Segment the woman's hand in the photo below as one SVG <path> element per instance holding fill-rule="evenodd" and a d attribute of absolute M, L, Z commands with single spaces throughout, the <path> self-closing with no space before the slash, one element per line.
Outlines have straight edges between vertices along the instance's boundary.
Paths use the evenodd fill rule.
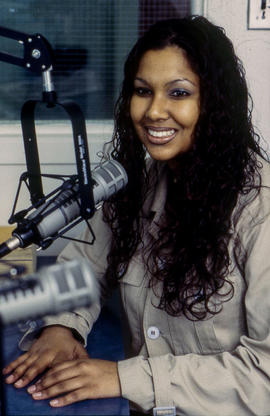
<path fill-rule="evenodd" d="M 116 362 L 107 361 L 96 359 L 85 358 L 76 360 L 66 361 L 55 366 L 50 370 L 35 384 L 28 388 L 28 392 L 32 395 L 33 399 L 39 400 L 55 397 L 57 398 L 49 402 L 52 407 L 60 407 L 68 405 L 72 403 L 88 399 L 115 397 L 119 397 L 121 394 L 120 383 L 118 375 L 117 366 Z"/>
<path fill-rule="evenodd" d="M 7 384 L 14 384 L 15 387 L 20 388 L 24 387 L 32 381 L 36 377 L 47 369 L 52 367 L 58 363 L 69 360 L 89 357 L 83 346 L 74 338 L 70 329 L 60 326 L 51 326 L 43 330 L 40 336 L 33 344 L 27 353 L 25 353 L 12 362 L 3 369 L 3 375 L 9 375 L 6 379 Z"/>

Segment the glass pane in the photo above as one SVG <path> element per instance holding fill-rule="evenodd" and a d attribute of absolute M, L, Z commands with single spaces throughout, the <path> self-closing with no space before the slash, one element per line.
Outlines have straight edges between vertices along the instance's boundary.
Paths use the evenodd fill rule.
<path fill-rule="evenodd" d="M 59 102 L 70 98 L 82 107 L 87 120 L 111 119 L 113 115 L 113 106 L 121 85 L 123 64 L 127 53 L 138 37 L 147 27 L 155 21 L 163 18 L 181 16 L 190 13 L 189 0 L 79 0 L 75 2 L 70 0 L 1 0 L 1 8 L 0 25 L 14 30 L 31 34 L 40 33 L 47 39 L 54 49 L 55 55 L 53 78 Z M 29 99 L 42 100 L 42 84 L 41 75 L 7 63 L 0 62 L 0 73 L 1 77 L 0 92 L 0 121 L 16 120 L 20 118 L 20 111 L 23 103 Z M 23 53 L 23 47 L 16 41 L 0 37 L 0 50 L 21 57 Z M 61 119 L 66 117 L 62 110 L 44 110 L 38 112 L 38 118 L 51 119 Z"/>

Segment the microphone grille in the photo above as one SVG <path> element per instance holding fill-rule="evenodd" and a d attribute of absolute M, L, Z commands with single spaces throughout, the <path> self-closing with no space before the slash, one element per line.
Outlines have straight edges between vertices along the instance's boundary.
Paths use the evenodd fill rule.
<path fill-rule="evenodd" d="M 56 283 L 60 294 L 68 292 L 70 290 L 66 275 L 60 270 L 57 270 L 56 268 L 54 275 L 55 281 Z"/>

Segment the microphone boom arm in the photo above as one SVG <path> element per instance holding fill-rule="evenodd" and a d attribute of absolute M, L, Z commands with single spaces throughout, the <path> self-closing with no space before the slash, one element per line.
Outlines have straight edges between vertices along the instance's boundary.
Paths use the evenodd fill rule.
<path fill-rule="evenodd" d="M 0 52 L 0 61 L 6 62 L 15 65 L 23 67 L 31 71 L 40 73 L 48 71 L 52 67 L 53 57 L 53 53 L 50 45 L 48 41 L 39 33 L 35 34 L 28 34 L 10 29 L 2 26 L 0 26 L 0 36 L 16 40 L 22 45 L 24 46 L 24 51 L 23 58 L 1 51 Z"/>
<path fill-rule="evenodd" d="M 40 73 L 43 78 L 43 97 L 42 101 L 30 100 L 23 105 L 21 112 L 21 120 L 26 160 L 27 170 L 29 174 L 29 189 L 31 200 L 33 204 L 37 202 L 44 197 L 41 176 L 38 148 L 36 137 L 35 124 L 35 119 L 34 117 L 36 104 L 40 102 L 46 103 L 48 108 L 59 105 L 67 112 L 72 124 L 73 136 L 77 169 L 79 181 L 79 188 L 81 195 L 81 215 L 84 219 L 88 219 L 93 215 L 94 209 L 94 203 L 93 192 L 91 188 L 91 176 L 87 137 L 85 122 L 84 116 L 80 108 L 76 103 L 69 101 L 61 103 L 57 102 L 56 95 L 51 77 L 51 73 L 53 66 L 53 52 L 50 43 L 40 34 L 28 34 L 0 26 L 0 36 L 16 40 L 24 46 L 24 54 L 22 58 L 0 51 L 0 61 L 23 67 L 34 72 Z"/>

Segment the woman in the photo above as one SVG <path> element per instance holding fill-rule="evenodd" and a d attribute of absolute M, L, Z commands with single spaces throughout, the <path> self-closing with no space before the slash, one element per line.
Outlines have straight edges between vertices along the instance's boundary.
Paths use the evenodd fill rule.
<path fill-rule="evenodd" d="M 270 320 L 268 243 L 270 234 L 270 172 L 268 163 L 263 159 L 248 108 L 248 94 L 243 69 L 224 31 L 201 17 L 157 22 L 137 43 L 126 60 L 123 87 L 116 108 L 112 156 L 125 167 L 130 181 L 125 190 L 112 198 L 92 219 L 92 226 L 99 238 L 93 247 L 72 243 L 62 252 L 61 261 L 76 257 L 89 257 L 105 297 L 116 284 L 120 285 L 121 294 L 131 333 L 131 358 L 116 363 L 88 358 L 82 345 L 99 313 L 100 305 L 46 320 L 48 326 L 33 344 L 34 333 L 26 335 L 20 344 L 22 348 L 28 351 L 4 369 L 8 383 L 15 383 L 15 387 L 24 387 L 47 367 L 52 367 L 39 382 L 27 388 L 34 399 L 52 398 L 51 405 L 58 407 L 83 399 L 122 396 L 129 399 L 132 407 L 146 413 L 168 407 L 167 414 L 198 415 L 268 415 L 270 407 Z M 89 238 L 87 230 L 82 239 Z"/>

